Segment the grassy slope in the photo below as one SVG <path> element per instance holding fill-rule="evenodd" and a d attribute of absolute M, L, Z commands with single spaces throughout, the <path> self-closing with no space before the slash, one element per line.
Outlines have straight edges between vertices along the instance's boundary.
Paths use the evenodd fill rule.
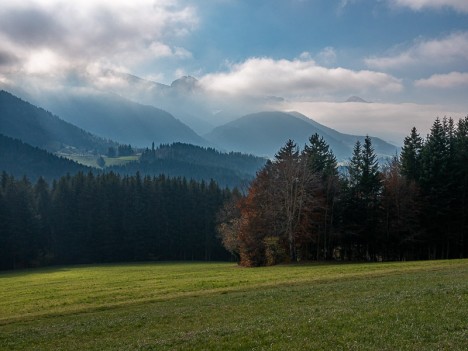
<path fill-rule="evenodd" d="M 0 274 L 0 349 L 74 350 L 79 349 L 112 350 L 248 350 L 348 349 L 363 350 L 467 350 L 468 343 L 468 260 L 370 264 L 281 266 L 246 270 L 229 264 L 141 264 L 64 267 Z"/>
<path fill-rule="evenodd" d="M 98 156 L 88 155 L 75 155 L 66 155 L 65 157 L 83 165 L 96 168 L 100 168 L 97 163 Z M 126 156 L 110 158 L 105 156 L 102 157 L 104 158 L 106 167 L 123 165 L 130 162 L 138 160 L 140 156 Z"/>

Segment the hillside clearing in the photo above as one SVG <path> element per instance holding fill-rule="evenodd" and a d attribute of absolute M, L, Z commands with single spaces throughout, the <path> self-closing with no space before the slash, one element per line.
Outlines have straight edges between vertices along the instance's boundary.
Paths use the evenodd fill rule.
<path fill-rule="evenodd" d="M 365 264 L 316 264 L 244 269 L 228 263 L 153 263 L 61 267 L 0 273 L 0 350 L 70 350 L 74 349 L 99 350 L 242 350 L 329 349 L 384 350 L 466 350 L 468 346 L 468 260 Z"/>

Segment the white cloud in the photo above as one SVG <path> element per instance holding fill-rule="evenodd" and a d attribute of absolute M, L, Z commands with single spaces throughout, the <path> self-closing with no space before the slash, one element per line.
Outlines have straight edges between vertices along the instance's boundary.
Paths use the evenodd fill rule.
<path fill-rule="evenodd" d="M 398 6 L 408 7 L 414 10 L 418 11 L 427 8 L 433 8 L 438 9 L 446 7 L 448 8 L 452 8 L 457 11 L 461 12 L 468 13 L 468 1 L 464 0 L 389 0 L 394 4 Z"/>
<path fill-rule="evenodd" d="M 322 51 L 317 54 L 316 59 L 318 62 L 326 66 L 334 64 L 336 62 L 337 56 L 335 49 L 332 47 L 325 47 Z"/>
<path fill-rule="evenodd" d="M 430 77 L 426 79 L 422 79 L 415 81 L 414 85 L 418 87 L 433 88 L 437 88 L 442 89 L 453 88 L 463 86 L 468 86 L 468 73 L 454 72 L 446 74 L 435 74 Z"/>
<path fill-rule="evenodd" d="M 142 0 L 138 1 L 126 0 L 119 1 L 105 0 L 66 1 L 62 0 L 25 0 L 23 1 L 7 1 L 0 6 L 0 41 L 2 45 L 0 56 L 9 58 L 8 62 L 2 64 L 1 71 L 15 74 L 48 74 L 60 70 L 66 70 L 85 67 L 90 64 L 106 67 L 110 65 L 122 67 L 126 70 L 162 58 L 186 59 L 191 57 L 191 53 L 184 48 L 174 45 L 177 39 L 193 31 L 198 26 L 198 16 L 196 10 L 190 6 L 181 5 L 179 0 Z"/>
<path fill-rule="evenodd" d="M 200 79 L 201 83 L 206 89 L 231 94 L 259 96 L 273 95 L 287 97 L 308 97 L 319 94 L 350 93 L 358 93 L 373 90 L 392 93 L 401 91 L 403 87 L 400 80 L 388 74 L 365 70 L 358 71 L 342 68 L 326 68 L 318 65 L 312 60 L 304 60 L 305 56 L 301 55 L 303 59 L 289 60 L 284 59 L 276 60 L 269 58 L 251 58 L 242 63 L 231 65 L 229 72 L 208 74 Z"/>
<path fill-rule="evenodd" d="M 443 38 L 416 42 L 413 46 L 406 50 L 392 55 L 380 57 L 374 57 L 366 58 L 365 62 L 368 67 L 384 70 L 389 69 L 400 69 L 418 65 L 433 66 L 443 66 L 449 63 L 455 63 L 460 62 L 464 63 L 468 62 L 468 32 L 463 32 L 459 33 L 454 33 Z"/>

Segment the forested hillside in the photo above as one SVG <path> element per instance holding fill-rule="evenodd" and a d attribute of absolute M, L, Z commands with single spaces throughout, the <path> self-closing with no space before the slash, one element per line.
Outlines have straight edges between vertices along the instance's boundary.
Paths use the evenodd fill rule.
<path fill-rule="evenodd" d="M 153 106 L 140 104 L 116 94 L 94 91 L 90 93 L 80 93 L 56 96 L 52 96 L 44 102 L 50 109 L 67 121 L 96 135 L 139 147 L 143 147 L 153 141 L 157 143 L 168 143 L 177 141 L 200 145 L 208 145 L 206 141 L 185 124 L 166 111 Z"/>
<path fill-rule="evenodd" d="M 35 106 L 3 90 L 0 93 L 0 133 L 10 137 L 15 138 L 34 146 L 53 152 L 65 149 L 78 150 L 95 151 L 105 153 L 108 147 L 118 145 L 110 141 L 99 138 L 59 118 L 49 112 Z"/>
<path fill-rule="evenodd" d="M 219 188 L 215 183 L 196 182 L 178 178 L 154 177 L 122 177 L 113 173 L 97 175 L 80 173 L 74 176 L 64 176 L 50 185 L 42 179 L 33 184 L 25 179 L 16 179 L 3 173 L 0 180 L 0 269 L 7 269 L 54 264 L 90 263 L 105 262 L 155 260 L 225 260 L 230 257 L 216 236 L 215 228 L 216 214 L 224 201 L 230 197 L 230 192 Z"/>
<path fill-rule="evenodd" d="M 10 174 L 18 178 L 27 176 L 30 180 L 35 181 L 42 177 L 48 180 L 56 179 L 68 173 L 74 174 L 80 171 L 86 172 L 92 169 L 62 157 L 58 157 L 44 150 L 29 145 L 15 139 L 10 138 L 0 134 L 0 171 L 6 171 Z"/>
<path fill-rule="evenodd" d="M 173 177 L 183 177 L 200 181 L 202 180 L 209 181 L 213 179 L 221 186 L 237 187 L 242 186 L 246 187 L 254 177 L 256 173 L 265 163 L 266 159 L 250 155 L 238 153 L 223 153 L 211 148 L 207 148 L 181 143 L 175 143 L 173 144 L 163 144 L 156 148 L 154 146 L 150 149 L 145 150 L 142 154 L 139 161 L 131 162 L 121 166 L 110 167 L 107 169 L 122 174 L 135 174 L 139 172 L 143 175 L 150 175 L 150 176 L 162 174 Z"/>

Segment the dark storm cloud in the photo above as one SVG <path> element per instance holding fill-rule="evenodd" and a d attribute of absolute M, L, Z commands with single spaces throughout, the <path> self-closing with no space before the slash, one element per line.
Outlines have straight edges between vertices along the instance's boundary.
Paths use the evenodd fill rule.
<path fill-rule="evenodd" d="M 179 0 L 140 0 L 136 2 L 128 0 L 115 1 L 109 0 L 75 1 L 49 0 L 24 0 L 3 3 L 0 7 L 0 49 L 2 53 L 3 71 L 18 74 L 34 74 L 47 75 L 49 80 L 51 74 L 60 79 L 67 78 L 70 71 L 79 70 L 99 75 L 100 69 L 106 68 L 127 71 L 142 64 L 148 65 L 159 59 L 172 57 L 180 59 L 190 58 L 192 53 L 177 45 L 177 39 L 188 34 L 197 24 L 197 15 L 194 7 L 179 4 Z"/>
<path fill-rule="evenodd" d="M 19 60 L 16 56 L 8 52 L 2 51 L 0 51 L 0 67 L 3 66 L 9 66 L 14 64 L 18 62 Z"/>
<path fill-rule="evenodd" d="M 22 9 L 12 9 L 0 12 L 0 31 L 12 40 L 17 44 L 24 45 L 31 47 L 35 47 L 47 45 L 61 45 L 63 36 L 67 33 L 65 28 L 58 23 L 50 13 L 40 8 L 24 8 Z"/>

